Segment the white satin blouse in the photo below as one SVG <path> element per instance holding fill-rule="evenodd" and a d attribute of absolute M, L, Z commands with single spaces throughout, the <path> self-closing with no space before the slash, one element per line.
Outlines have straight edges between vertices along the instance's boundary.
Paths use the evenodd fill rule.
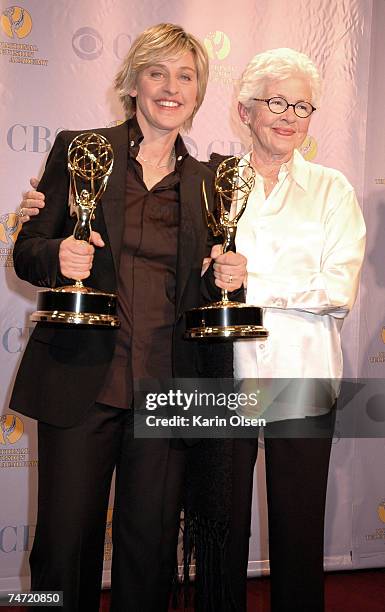
<path fill-rule="evenodd" d="M 257 174 L 256 183 L 238 225 L 236 240 L 236 250 L 246 256 L 248 273 L 246 302 L 264 307 L 264 324 L 270 333 L 267 341 L 240 340 L 234 343 L 234 369 L 236 378 L 261 379 L 312 379 L 316 378 L 339 379 L 342 375 L 343 366 L 340 333 L 344 318 L 352 307 L 356 298 L 365 245 L 365 223 L 353 188 L 341 172 L 305 161 L 299 152 L 295 151 L 292 159 L 281 167 L 277 184 L 269 196 L 265 198 L 263 178 Z M 293 418 L 320 413 L 311 406 L 305 392 L 303 401 L 297 401 L 277 413 L 276 418 Z"/>

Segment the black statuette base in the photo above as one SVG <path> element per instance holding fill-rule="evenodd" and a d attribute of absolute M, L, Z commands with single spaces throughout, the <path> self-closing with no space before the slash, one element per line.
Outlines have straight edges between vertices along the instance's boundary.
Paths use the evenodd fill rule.
<path fill-rule="evenodd" d="M 238 338 L 255 338 L 266 339 L 268 336 L 268 332 L 263 326 L 263 309 L 259 307 L 236 302 L 217 302 L 206 306 L 190 310 L 186 314 L 186 326 L 185 339 L 222 339 L 235 340 Z"/>
<path fill-rule="evenodd" d="M 37 309 L 30 317 L 32 322 L 61 323 L 79 325 L 89 325 L 98 326 L 119 327 L 120 323 L 116 314 L 117 304 L 117 298 L 115 294 L 107 293 L 87 288 L 83 288 L 77 291 L 76 287 L 63 287 L 63 288 L 44 290 L 38 291 Z"/>

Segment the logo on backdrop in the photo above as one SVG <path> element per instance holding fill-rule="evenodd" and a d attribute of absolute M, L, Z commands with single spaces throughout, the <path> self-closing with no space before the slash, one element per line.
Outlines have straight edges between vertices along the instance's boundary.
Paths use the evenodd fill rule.
<path fill-rule="evenodd" d="M 184 142 L 189 153 L 191 155 L 194 157 L 198 158 L 199 156 L 198 148 L 197 144 L 195 140 L 189 136 L 184 135 L 183 138 Z"/>
<path fill-rule="evenodd" d="M 10 149 L 15 152 L 47 153 L 51 148 L 55 138 L 59 132 L 66 128 L 62 126 L 53 129 L 47 126 L 39 125 L 28 125 L 17 123 L 12 125 L 8 128 L 6 137 L 7 143 Z"/>
<path fill-rule="evenodd" d="M 6 554 L 18 552 L 28 552 L 31 550 L 34 538 L 36 527 L 35 525 L 0 524 L 0 553 Z"/>
<path fill-rule="evenodd" d="M 105 536 L 104 549 L 104 561 L 111 561 L 112 557 L 112 528 L 113 508 L 108 508 L 106 526 Z"/>
<path fill-rule="evenodd" d="M 34 328 L 33 326 L 29 327 L 25 327 L 21 326 L 13 325 L 4 330 L 1 328 L 0 335 L 0 342 L 2 346 L 3 350 L 12 355 L 15 355 L 22 352 Z"/>
<path fill-rule="evenodd" d="M 113 120 L 106 124 L 106 127 L 115 127 L 124 123 L 125 119 L 119 119 L 117 120 Z"/>
<path fill-rule="evenodd" d="M 385 352 L 384 350 L 380 350 L 377 354 L 373 355 L 369 355 L 368 358 L 369 363 L 373 364 L 384 364 L 385 362 Z M 382 327 L 380 334 L 380 338 L 385 345 L 385 327 Z"/>
<path fill-rule="evenodd" d="M 384 523 L 385 523 L 385 498 L 379 505 L 377 509 L 377 512 L 380 520 Z"/>
<path fill-rule="evenodd" d="M 383 527 L 378 527 L 373 533 L 365 535 L 365 539 L 368 541 L 381 540 L 385 540 L 385 526 Z M 385 498 L 377 505 L 377 515 L 379 520 L 383 523 L 385 523 Z"/>
<path fill-rule="evenodd" d="M 216 139 L 208 143 L 206 154 L 206 157 L 202 157 L 201 159 L 209 159 L 212 153 L 218 153 L 223 155 L 238 156 L 242 156 L 246 154 L 248 149 L 243 142 L 237 140 L 231 141 L 225 141 Z"/>
<path fill-rule="evenodd" d="M 82 59 L 89 60 L 97 59 L 103 53 L 103 39 L 96 29 L 89 27 L 82 27 L 75 32 L 72 39 L 72 46 L 76 55 Z"/>
<path fill-rule="evenodd" d="M 29 468 L 37 466 L 37 458 L 31 456 L 31 450 L 27 447 L 19 447 L 15 445 L 22 439 L 25 432 L 24 423 L 21 417 L 11 414 L 4 414 L 0 416 L 0 469 L 11 468 Z"/>
<path fill-rule="evenodd" d="M 19 441 L 23 434 L 24 430 L 23 422 L 18 416 L 10 414 L 0 415 L 0 445 L 13 444 Z"/>
<path fill-rule="evenodd" d="M 94 27 L 85 26 L 76 30 L 72 38 L 72 47 L 74 52 L 80 59 L 87 60 L 94 60 L 100 57 L 104 50 L 104 42 L 102 36 Z M 130 48 L 132 37 L 123 31 L 115 36 L 112 42 L 112 50 L 114 55 L 120 60 L 124 58 Z"/>
<path fill-rule="evenodd" d="M 24 8 L 17 6 L 13 6 L 4 10 L 1 16 L 1 26 L 6 35 L 10 38 L 24 39 L 31 31 L 32 27 L 32 19 L 30 13 Z"/>
<path fill-rule="evenodd" d="M 206 48 L 210 59 L 214 59 L 221 60 L 225 59 L 229 54 L 231 49 L 231 45 L 229 37 L 224 32 L 220 31 L 214 31 L 216 32 L 211 32 L 205 37 L 204 42 Z"/>
<path fill-rule="evenodd" d="M 12 250 L 18 234 L 21 228 L 21 224 L 18 216 L 15 212 L 11 212 L 0 215 L 0 265 L 7 267 L 13 267 L 12 254 Z"/>
<path fill-rule="evenodd" d="M 26 40 L 31 33 L 33 24 L 31 15 L 25 8 L 17 6 L 12 6 L 5 9 L 0 17 L 0 30 L 7 38 L 14 42 L 0 42 L 0 56 L 8 57 L 10 63 L 15 63 L 31 65 L 47 66 L 49 60 L 36 57 L 36 54 L 39 50 L 36 44 L 28 44 Z"/>
<path fill-rule="evenodd" d="M 307 136 L 299 149 L 300 154 L 301 153 L 305 160 L 310 161 L 311 161 L 316 158 L 318 148 L 317 143 L 314 137 L 312 136 Z"/>
<path fill-rule="evenodd" d="M 219 31 L 215 31 L 207 34 L 204 39 L 204 43 L 211 61 L 210 64 L 210 74 L 209 79 L 210 81 L 222 86 L 233 88 L 235 82 L 236 82 L 241 71 L 240 67 L 225 62 L 226 58 L 228 58 L 231 52 L 231 42 L 229 37 L 225 32 Z"/>

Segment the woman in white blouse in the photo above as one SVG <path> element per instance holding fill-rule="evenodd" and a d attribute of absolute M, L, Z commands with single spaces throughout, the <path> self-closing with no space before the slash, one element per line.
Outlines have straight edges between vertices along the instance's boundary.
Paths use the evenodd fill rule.
<path fill-rule="evenodd" d="M 264 323 L 269 331 L 268 340 L 241 340 L 234 344 L 234 369 L 236 378 L 247 379 L 244 384 L 264 387 L 269 398 L 262 407 L 268 424 L 265 430 L 266 469 L 269 517 L 269 551 L 271 574 L 271 603 L 273 612 L 316 612 L 324 610 L 323 579 L 323 537 L 326 490 L 333 424 L 333 409 L 338 391 L 338 378 L 342 377 L 341 327 L 356 298 L 365 242 L 365 225 L 353 188 L 341 172 L 304 160 L 298 150 L 307 135 L 312 115 L 318 106 L 320 93 L 320 78 L 316 67 L 306 55 L 290 49 L 276 49 L 256 55 L 246 68 L 241 78 L 238 109 L 241 120 L 250 128 L 253 149 L 247 156 L 256 172 L 256 183 L 238 227 L 236 239 L 237 250 L 248 259 L 247 303 L 264 307 Z M 229 559 L 235 577 L 233 587 L 235 599 L 241 602 L 247 563 L 253 469 L 258 451 L 256 440 L 239 440 L 236 447 L 233 486 L 233 520 Z M 323 438 L 309 438 L 308 430 L 321 428 L 327 435 Z M 261 379 L 277 379 L 267 385 Z"/>

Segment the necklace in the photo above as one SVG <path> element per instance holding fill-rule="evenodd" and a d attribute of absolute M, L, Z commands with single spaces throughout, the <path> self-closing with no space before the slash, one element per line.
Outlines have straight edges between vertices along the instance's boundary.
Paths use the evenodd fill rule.
<path fill-rule="evenodd" d="M 137 157 L 138 158 L 145 163 L 152 167 L 157 168 L 163 168 L 168 166 L 175 161 L 175 148 L 173 148 L 171 152 L 170 156 L 167 162 L 163 164 L 156 164 L 146 159 L 141 155 L 140 151 L 138 152 Z"/>

